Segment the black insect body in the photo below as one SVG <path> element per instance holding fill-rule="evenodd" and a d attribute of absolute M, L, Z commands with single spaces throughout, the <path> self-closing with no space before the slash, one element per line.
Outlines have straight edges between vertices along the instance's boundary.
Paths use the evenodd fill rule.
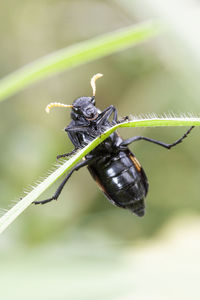
<path fill-rule="evenodd" d="M 145 205 L 144 200 L 148 191 L 148 181 L 144 171 L 137 159 L 129 149 L 128 145 L 137 140 L 145 140 L 151 142 L 169 149 L 178 144 L 189 134 L 193 127 L 191 127 L 182 137 L 172 144 L 166 144 L 162 142 L 140 136 L 136 136 L 126 140 L 124 140 L 115 132 L 110 135 L 106 140 L 88 154 L 83 161 L 79 163 L 69 172 L 52 197 L 46 200 L 33 202 L 36 204 L 44 204 L 58 198 L 64 186 L 74 171 L 79 170 L 82 166 L 87 166 L 90 173 L 108 199 L 114 204 L 120 207 L 130 210 L 138 216 L 143 216 L 145 212 Z M 48 111 L 53 107 L 72 107 L 71 115 L 72 121 L 65 130 L 67 133 L 75 148 L 72 152 L 58 156 L 58 158 L 67 156 L 72 154 L 89 143 L 106 130 L 118 122 L 117 115 L 117 111 L 114 106 L 110 106 L 101 113 L 95 106 L 95 92 L 96 88 L 95 83 L 96 79 L 102 76 L 101 74 L 95 74 L 91 80 L 91 84 L 93 89 L 93 97 L 82 97 L 75 100 L 72 105 L 67 105 L 59 103 L 52 103 L 47 106 Z"/>

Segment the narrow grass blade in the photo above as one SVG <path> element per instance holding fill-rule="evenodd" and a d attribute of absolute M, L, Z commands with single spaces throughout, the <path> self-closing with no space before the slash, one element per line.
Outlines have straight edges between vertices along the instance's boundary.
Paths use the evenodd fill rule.
<path fill-rule="evenodd" d="M 62 71 L 85 63 L 105 56 L 145 41 L 159 33 L 161 29 L 159 24 L 153 21 L 149 21 L 141 24 L 128 27 L 89 40 L 68 47 L 55 52 L 37 60 L 12 73 L 0 81 L 0 100 L 3 100 L 35 82 Z"/>
<path fill-rule="evenodd" d="M 104 133 L 100 136 L 91 142 L 91 143 L 81 150 L 68 160 L 42 182 L 35 187 L 32 191 L 8 211 L 0 218 L 0 233 L 4 231 L 30 204 L 34 201 L 47 189 L 61 176 L 72 167 L 88 153 L 92 150 L 102 142 L 112 133 L 117 129 L 121 127 L 147 127 L 170 126 L 200 126 L 200 117 L 189 117 L 185 116 L 183 117 L 157 117 L 146 119 L 139 118 L 135 118 L 131 121 L 127 121 L 116 125 L 109 129 Z"/>

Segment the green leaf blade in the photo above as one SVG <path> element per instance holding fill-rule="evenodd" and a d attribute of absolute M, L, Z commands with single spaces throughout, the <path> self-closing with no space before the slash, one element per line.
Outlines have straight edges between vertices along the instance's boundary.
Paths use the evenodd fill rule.
<path fill-rule="evenodd" d="M 68 171 L 79 161 L 101 143 L 112 133 L 117 129 L 123 127 L 147 127 L 170 126 L 200 126 L 200 117 L 186 117 L 167 117 L 143 119 L 135 119 L 131 121 L 127 121 L 116 125 L 110 128 L 100 136 L 95 139 L 88 145 L 82 149 L 57 169 L 49 176 L 42 182 L 37 186 L 26 196 L 15 205 L 0 218 L 0 233 L 2 233 L 22 212 L 34 201 L 47 189 L 61 176 Z"/>
<path fill-rule="evenodd" d="M 102 35 L 102 36 L 85 41 L 68 47 L 55 52 L 37 60 L 23 67 L 0 80 L 0 101 L 1 101 L 25 88 L 31 84 L 57 73 L 68 69 L 94 60 L 119 51 L 126 48 L 139 44 L 157 35 L 161 30 L 161 26 L 156 22 L 151 21 L 128 27 L 115 31 L 111 33 Z"/>

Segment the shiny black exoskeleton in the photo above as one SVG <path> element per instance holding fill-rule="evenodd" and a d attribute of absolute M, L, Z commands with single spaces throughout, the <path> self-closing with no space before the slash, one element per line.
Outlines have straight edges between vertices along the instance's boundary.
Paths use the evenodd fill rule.
<path fill-rule="evenodd" d="M 166 144 L 159 141 L 140 136 L 136 136 L 130 139 L 124 140 L 115 132 L 111 134 L 108 138 L 86 156 L 84 160 L 76 165 L 68 174 L 58 188 L 55 194 L 47 200 L 33 202 L 36 204 L 44 204 L 58 198 L 64 186 L 74 171 L 79 169 L 84 166 L 87 166 L 90 173 L 108 199 L 114 204 L 120 207 L 128 209 L 139 216 L 143 216 L 145 212 L 145 205 L 144 200 L 148 191 L 148 181 L 144 171 L 139 162 L 129 149 L 128 145 L 137 140 L 145 140 L 164 147 L 168 149 L 180 143 L 189 133 L 193 127 L 191 127 L 182 137 L 172 144 Z M 58 156 L 58 158 L 67 156 L 72 154 L 89 143 L 106 130 L 118 122 L 117 115 L 117 111 L 115 107 L 111 105 L 102 112 L 95 107 L 95 96 L 91 97 L 83 97 L 76 99 L 70 107 L 72 108 L 71 115 L 72 121 L 65 130 L 67 133 L 75 148 L 72 152 Z M 54 103 L 49 106 L 62 106 L 58 103 Z"/>

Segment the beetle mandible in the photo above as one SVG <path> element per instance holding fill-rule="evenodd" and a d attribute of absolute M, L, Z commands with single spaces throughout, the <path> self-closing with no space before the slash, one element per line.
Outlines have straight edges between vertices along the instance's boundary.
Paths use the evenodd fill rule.
<path fill-rule="evenodd" d="M 139 216 L 143 216 L 145 212 L 145 205 L 144 200 L 148 191 L 148 180 L 144 171 L 137 159 L 128 147 L 131 143 L 140 140 L 144 140 L 156 144 L 165 148 L 170 149 L 183 141 L 195 126 L 192 126 L 182 137 L 171 144 L 167 144 L 156 140 L 141 136 L 137 136 L 124 140 L 119 136 L 117 132 L 112 133 L 109 137 L 93 150 L 85 156 L 84 160 L 79 163 L 69 172 L 52 197 L 46 200 L 33 202 L 36 204 L 44 204 L 53 200 L 57 200 L 64 186 L 74 171 L 76 171 L 85 166 L 87 166 L 90 173 L 108 199 L 115 205 L 129 210 Z M 115 107 L 111 105 L 101 112 L 95 105 L 95 100 L 96 88 L 95 81 L 104 75 L 98 73 L 92 77 L 91 82 L 93 93 L 93 97 L 81 97 L 75 100 L 72 105 L 68 105 L 60 103 L 51 103 L 45 108 L 48 113 L 52 107 L 64 107 L 71 108 L 71 116 L 72 120 L 65 130 L 74 146 L 74 150 L 69 153 L 58 155 L 57 159 L 71 155 L 81 148 L 88 144 L 107 129 L 118 123 L 117 111 Z M 112 121 L 110 119 L 113 114 Z"/>

